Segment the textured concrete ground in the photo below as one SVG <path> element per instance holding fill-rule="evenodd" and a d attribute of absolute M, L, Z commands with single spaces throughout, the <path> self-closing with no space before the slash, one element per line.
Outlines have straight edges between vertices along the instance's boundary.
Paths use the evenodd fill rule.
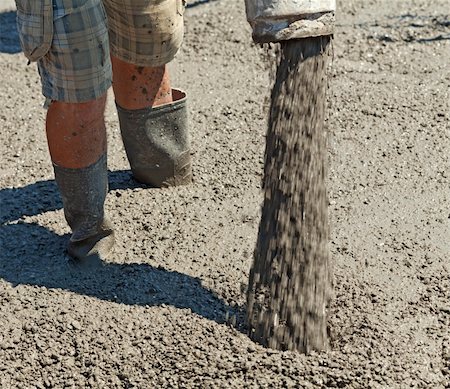
<path fill-rule="evenodd" d="M 248 387 L 449 388 L 450 380 L 449 150 L 450 28 L 447 0 L 410 2 L 377 0 L 340 3 L 330 79 L 328 115 L 329 147 L 329 195 L 332 236 L 331 247 L 335 276 L 335 295 L 330 311 L 331 350 L 307 356 L 264 349 L 250 341 L 244 330 L 245 290 L 260 215 L 262 170 L 266 116 L 265 103 L 270 88 L 262 50 L 252 44 L 242 1 L 223 0 L 191 4 L 186 13 L 186 40 L 171 70 L 176 85 L 188 90 L 195 175 L 195 183 L 187 187 L 159 190 L 145 188 L 132 181 L 121 141 L 112 95 L 108 107 L 110 190 L 106 207 L 119 233 L 115 255 L 104 267 L 94 272 L 74 271 L 64 265 L 64 247 L 68 234 L 47 151 L 39 79 L 34 65 L 28 66 L 17 45 L 13 12 L 0 12 L 0 129 L 0 209 L 0 388 L 86 387 L 149 388 L 167 387 L 234 388 Z"/>

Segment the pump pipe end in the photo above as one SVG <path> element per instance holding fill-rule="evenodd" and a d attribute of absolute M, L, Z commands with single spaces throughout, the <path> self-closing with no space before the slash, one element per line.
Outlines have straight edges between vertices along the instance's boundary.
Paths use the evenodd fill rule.
<path fill-rule="evenodd" d="M 333 35 L 335 23 L 335 14 L 333 10 L 332 12 L 327 12 L 311 14 L 301 15 L 295 18 L 263 18 L 250 21 L 253 31 L 252 38 L 255 43 L 266 43 L 313 37 L 329 35 Z"/>

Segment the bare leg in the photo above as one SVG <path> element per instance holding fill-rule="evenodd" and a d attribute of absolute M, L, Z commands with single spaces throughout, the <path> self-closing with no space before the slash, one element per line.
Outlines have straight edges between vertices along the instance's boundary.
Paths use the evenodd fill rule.
<path fill-rule="evenodd" d="M 48 109 L 46 125 L 47 139 L 50 153 L 52 160 L 56 165 L 67 168 L 84 168 L 96 162 L 106 151 L 106 132 L 104 118 L 104 113 L 106 101 L 106 94 L 99 99 L 83 103 L 75 103 L 53 102 Z"/>
<path fill-rule="evenodd" d="M 168 70 L 166 65 L 158 67 L 142 67 L 127 63 L 113 56 L 111 57 L 113 68 L 113 87 L 117 104 L 121 107 L 128 110 L 134 110 L 157 106 L 172 102 L 172 93 Z"/>
<path fill-rule="evenodd" d="M 104 215 L 104 204 L 108 187 L 106 155 L 106 134 L 104 118 L 106 95 L 98 99 L 84 103 L 75 103 L 53 102 L 48 109 L 46 126 L 49 149 L 54 167 L 55 177 L 62 197 L 65 217 L 72 230 L 72 235 L 67 247 L 68 254 L 74 259 L 86 263 L 92 260 L 105 259 L 113 247 L 114 241 L 113 227 Z"/>

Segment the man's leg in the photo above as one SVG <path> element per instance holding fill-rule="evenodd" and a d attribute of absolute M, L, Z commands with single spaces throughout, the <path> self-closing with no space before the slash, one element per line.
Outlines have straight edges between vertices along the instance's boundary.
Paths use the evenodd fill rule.
<path fill-rule="evenodd" d="M 184 92 L 171 88 L 168 72 L 166 64 L 171 61 L 180 47 L 183 35 L 183 0 L 161 0 L 156 7 L 151 0 L 144 6 L 144 1 L 122 0 L 120 7 L 116 1 L 104 0 L 105 7 L 109 18 L 110 44 L 112 54 L 113 78 L 113 85 L 120 124 L 122 137 L 134 177 L 141 182 L 157 187 L 187 184 L 191 182 L 192 176 L 189 139 L 187 127 L 187 119 L 186 96 Z"/>
<path fill-rule="evenodd" d="M 71 0 L 69 9 L 64 8 L 68 3 L 61 0 L 55 0 L 46 20 L 53 20 L 53 34 L 48 38 L 50 43 L 49 49 L 37 60 L 42 83 L 43 93 L 49 103 L 46 124 L 48 144 L 57 184 L 62 197 L 65 217 L 72 230 L 72 235 L 67 247 L 69 255 L 76 260 L 96 259 L 105 257 L 110 251 L 114 242 L 114 233 L 104 214 L 104 204 L 108 187 L 106 157 L 106 136 L 104 118 L 104 113 L 107 89 L 111 86 L 112 74 L 106 18 L 101 0 L 90 2 L 83 0 Z M 36 22 L 37 18 L 32 18 L 29 22 Z"/>
<path fill-rule="evenodd" d="M 46 126 L 47 140 L 52 161 L 55 165 L 70 169 L 85 168 L 97 162 L 102 155 L 106 152 L 106 129 L 104 119 L 104 114 L 106 99 L 106 94 L 98 99 L 82 103 L 69 103 L 53 101 L 47 110 Z"/>
<path fill-rule="evenodd" d="M 77 260 L 85 260 L 89 258 L 97 258 L 104 259 L 110 251 L 114 243 L 114 236 L 112 226 L 104 215 L 104 203 L 108 188 L 106 158 L 106 132 L 104 120 L 104 114 L 106 95 L 98 99 L 83 103 L 52 102 L 48 108 L 46 124 L 48 145 L 55 172 L 55 177 L 62 196 L 65 216 L 68 223 L 72 230 L 72 235 L 67 248 L 69 256 Z"/>

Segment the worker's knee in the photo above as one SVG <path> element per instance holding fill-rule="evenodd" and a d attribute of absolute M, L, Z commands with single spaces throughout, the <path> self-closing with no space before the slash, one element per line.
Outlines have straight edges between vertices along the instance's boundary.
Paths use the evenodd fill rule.
<path fill-rule="evenodd" d="M 46 125 L 48 145 L 53 162 L 58 165 L 69 168 L 77 168 L 86 167 L 97 161 L 106 151 L 106 132 L 104 118 L 104 113 L 106 101 L 106 94 L 98 99 L 82 103 L 69 103 L 53 101 L 48 108 Z"/>
<path fill-rule="evenodd" d="M 80 124 L 85 124 L 99 121 L 103 123 L 106 100 L 106 93 L 99 98 L 81 103 L 71 103 L 60 101 L 53 101 L 49 104 L 47 118 L 51 120 L 60 120 L 74 122 L 80 122 Z"/>

